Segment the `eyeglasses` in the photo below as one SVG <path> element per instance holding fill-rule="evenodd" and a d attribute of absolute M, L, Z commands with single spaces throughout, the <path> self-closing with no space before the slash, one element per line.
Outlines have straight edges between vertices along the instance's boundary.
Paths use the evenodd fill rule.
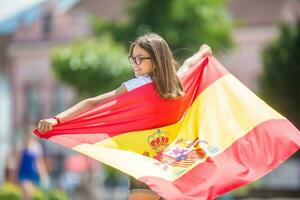
<path fill-rule="evenodd" d="M 128 56 L 129 63 L 132 64 L 140 65 L 144 59 L 151 59 L 151 57 L 142 57 L 138 56 L 132 57 L 134 56 Z"/>

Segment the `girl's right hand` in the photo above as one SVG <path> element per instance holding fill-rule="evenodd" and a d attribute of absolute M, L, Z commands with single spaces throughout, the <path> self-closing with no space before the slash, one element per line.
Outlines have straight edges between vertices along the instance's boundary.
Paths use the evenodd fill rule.
<path fill-rule="evenodd" d="M 50 119 L 44 119 L 39 121 L 38 128 L 38 129 L 40 133 L 45 132 L 51 130 L 52 130 L 53 126 L 54 126 L 58 124 L 57 120 L 53 118 L 48 118 Z"/>

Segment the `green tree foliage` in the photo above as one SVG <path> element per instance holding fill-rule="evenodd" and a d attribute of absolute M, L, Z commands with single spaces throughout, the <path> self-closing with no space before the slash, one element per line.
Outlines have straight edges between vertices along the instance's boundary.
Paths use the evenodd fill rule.
<path fill-rule="evenodd" d="M 86 96 L 97 95 L 114 89 L 123 82 L 129 78 L 132 73 L 127 58 L 127 51 L 122 46 L 118 45 L 108 36 L 105 36 L 100 39 L 95 39 L 95 38 L 87 40 L 77 41 L 69 45 L 56 48 L 52 54 L 52 62 L 55 75 L 62 81 L 75 87 L 81 96 L 86 97 Z"/>
<path fill-rule="evenodd" d="M 125 22 L 110 22 L 106 20 L 97 18 L 93 18 L 92 21 L 95 35 L 100 35 L 104 32 L 108 32 L 112 33 L 115 39 L 128 46 L 128 41 L 133 41 L 135 37 L 146 32 L 153 32 L 157 33 L 166 39 L 174 53 L 177 57 L 182 58 L 190 55 L 199 48 L 202 43 L 206 43 L 210 45 L 214 51 L 223 51 L 231 47 L 232 43 L 231 35 L 232 23 L 226 7 L 226 1 L 222 0 L 162 0 L 129 0 L 129 6 L 128 11 L 129 19 Z M 186 48 L 190 49 L 189 52 L 181 49 Z"/>
<path fill-rule="evenodd" d="M 300 22 L 296 26 L 286 25 L 282 25 L 279 38 L 264 50 L 263 54 L 264 72 L 261 77 L 260 84 L 260 91 L 264 98 L 275 108 L 289 119 L 300 129 L 300 109 L 299 105 L 300 101 L 300 61 L 299 57 L 300 53 Z"/>

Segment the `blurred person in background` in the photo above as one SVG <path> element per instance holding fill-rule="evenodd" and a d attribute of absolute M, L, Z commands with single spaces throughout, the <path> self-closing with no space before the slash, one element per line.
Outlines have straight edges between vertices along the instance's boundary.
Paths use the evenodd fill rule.
<path fill-rule="evenodd" d="M 32 125 L 28 125 L 25 132 L 24 137 L 20 146 L 19 155 L 17 156 L 18 166 L 17 178 L 18 182 L 21 186 L 22 194 L 24 200 L 28 200 L 32 199 L 33 192 L 35 186 L 47 186 L 49 181 L 48 173 L 46 168 L 43 151 L 41 144 L 37 141 L 32 133 L 33 127 Z"/>

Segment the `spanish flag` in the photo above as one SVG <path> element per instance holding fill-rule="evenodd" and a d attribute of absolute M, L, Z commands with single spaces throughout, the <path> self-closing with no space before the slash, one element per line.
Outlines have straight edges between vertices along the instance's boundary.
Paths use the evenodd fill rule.
<path fill-rule="evenodd" d="M 231 74 L 213 57 L 208 56 L 180 77 L 186 93 L 184 97 L 174 100 L 162 99 L 155 91 L 154 83 L 147 84 L 99 105 L 86 113 L 81 114 L 43 134 L 39 133 L 37 129 L 33 132 L 39 136 L 63 145 L 122 171 L 145 183 L 165 199 L 180 200 L 213 199 L 227 192 L 257 180 L 279 165 L 300 148 L 300 132 L 283 116 L 271 108 L 248 89 Z"/>

